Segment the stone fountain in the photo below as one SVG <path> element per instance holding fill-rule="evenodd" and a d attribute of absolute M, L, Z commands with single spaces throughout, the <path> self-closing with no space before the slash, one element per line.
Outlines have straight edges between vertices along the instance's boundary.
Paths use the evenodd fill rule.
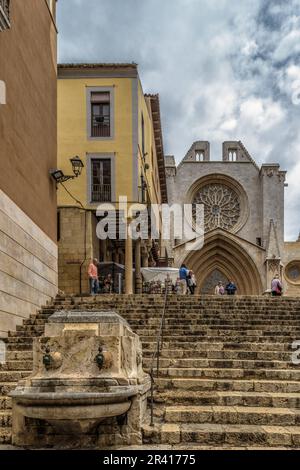
<path fill-rule="evenodd" d="M 142 350 L 139 338 L 131 329 L 127 322 L 115 312 L 85 312 L 72 310 L 55 312 L 47 321 L 44 336 L 33 339 L 33 372 L 31 376 L 18 384 L 16 390 L 11 393 L 13 401 L 13 444 L 17 446 L 30 447 L 91 447 L 104 448 L 112 446 L 140 444 L 142 442 L 141 425 L 144 419 L 147 405 L 147 397 L 151 384 L 149 375 L 145 374 L 142 367 Z"/>

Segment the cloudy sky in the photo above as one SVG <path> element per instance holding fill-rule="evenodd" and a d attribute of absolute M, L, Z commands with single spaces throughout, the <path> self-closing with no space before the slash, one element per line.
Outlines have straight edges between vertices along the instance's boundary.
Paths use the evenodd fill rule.
<path fill-rule="evenodd" d="M 297 238 L 300 228 L 300 0 L 61 0 L 58 4 L 59 62 L 138 62 L 144 91 L 160 94 L 165 153 L 175 155 L 177 161 L 181 160 L 194 140 L 210 140 L 213 159 L 221 159 L 221 145 L 224 140 L 241 140 L 257 162 L 280 162 L 282 169 L 288 170 L 288 187 L 286 191 L 286 239 L 291 240 Z"/>

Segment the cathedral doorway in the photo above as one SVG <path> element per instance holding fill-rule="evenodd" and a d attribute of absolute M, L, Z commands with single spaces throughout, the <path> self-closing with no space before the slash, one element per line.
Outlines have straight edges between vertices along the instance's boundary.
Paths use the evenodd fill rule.
<path fill-rule="evenodd" d="M 262 281 L 256 265 L 248 253 L 240 244 L 235 241 L 233 236 L 220 229 L 217 229 L 205 235 L 205 242 L 203 248 L 197 251 L 191 251 L 185 258 L 184 263 L 195 273 L 197 280 L 197 294 L 214 294 L 214 288 L 218 281 L 222 281 L 224 284 L 230 280 L 234 281 L 238 288 L 237 294 L 242 295 L 260 295 L 264 292 Z"/>
<path fill-rule="evenodd" d="M 219 269 L 214 269 L 206 278 L 203 283 L 201 287 L 200 292 L 201 294 L 212 295 L 214 294 L 215 288 L 217 284 L 221 281 L 222 282 L 224 287 L 226 286 L 229 281 L 228 277 L 222 273 Z"/>

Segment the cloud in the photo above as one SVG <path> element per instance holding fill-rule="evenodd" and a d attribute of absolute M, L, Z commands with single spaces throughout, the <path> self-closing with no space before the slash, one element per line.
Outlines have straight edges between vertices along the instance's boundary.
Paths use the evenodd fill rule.
<path fill-rule="evenodd" d="M 300 71 L 300 19 L 299 12 L 300 0 L 242 0 L 126 0 L 60 0 L 58 7 L 59 45 L 59 60 L 66 62 L 137 62 L 145 92 L 160 92 L 165 152 L 174 154 L 177 161 L 181 160 L 194 140 L 211 140 L 213 159 L 221 158 L 221 145 L 223 140 L 242 140 L 259 165 L 263 162 L 278 161 L 283 169 L 287 169 L 290 185 L 286 193 L 287 235 L 289 239 L 297 237 L 300 226 L 300 218 L 294 215 L 300 213 L 300 186 L 293 182 L 300 179 L 299 153 Z"/>

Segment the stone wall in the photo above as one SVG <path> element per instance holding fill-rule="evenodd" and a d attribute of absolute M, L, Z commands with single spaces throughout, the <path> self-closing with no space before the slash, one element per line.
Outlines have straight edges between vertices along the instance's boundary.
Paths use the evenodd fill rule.
<path fill-rule="evenodd" d="M 60 229 L 60 237 L 58 245 L 59 255 L 59 283 L 58 281 L 59 289 L 68 294 L 80 293 L 80 272 L 81 274 L 81 289 L 83 293 L 89 292 L 89 288 L 87 272 L 88 266 L 91 258 L 99 256 L 99 248 L 97 252 L 96 246 L 99 242 L 95 235 L 96 233 L 96 219 L 92 211 L 88 211 L 75 207 L 59 207 Z"/>
<path fill-rule="evenodd" d="M 8 330 L 12 330 L 38 308 L 56 295 L 57 291 L 57 246 L 4 192 L 0 189 L 0 337 L 5 337 Z"/>
<path fill-rule="evenodd" d="M 49 177 L 49 170 L 57 167 L 57 103 L 56 28 L 46 2 L 38 0 L 15 0 L 10 2 L 10 15 L 11 29 L 1 33 L 0 48 L 0 80 L 4 82 L 6 87 L 6 105 L 1 105 L 0 120 L 0 158 L 1 164 L 0 187 L 30 218 L 37 225 L 56 243 L 56 209 L 57 205 L 55 184 Z"/>

